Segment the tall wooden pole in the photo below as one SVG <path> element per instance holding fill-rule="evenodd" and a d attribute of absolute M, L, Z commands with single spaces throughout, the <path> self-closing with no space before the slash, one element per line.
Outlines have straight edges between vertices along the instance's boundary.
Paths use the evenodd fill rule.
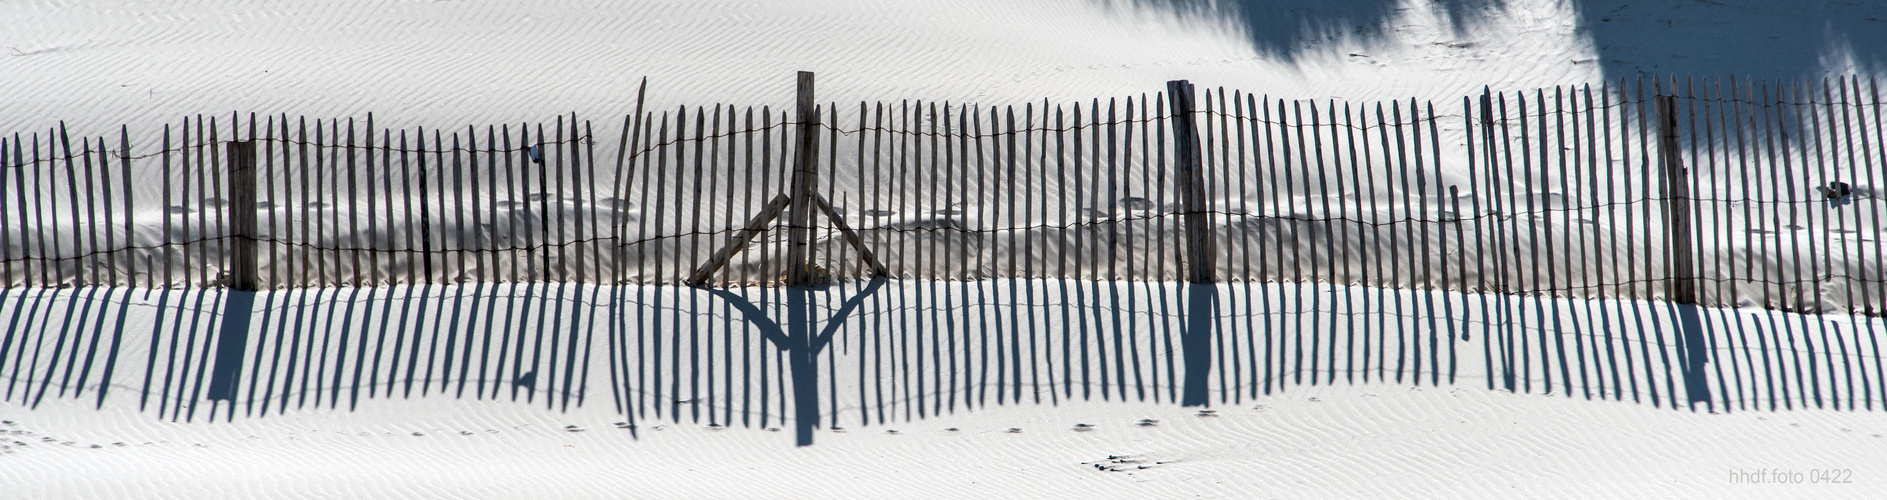
<path fill-rule="evenodd" d="M 1675 112 L 1676 96 L 1657 96 L 1656 106 L 1660 156 L 1662 160 L 1663 178 L 1666 191 L 1665 210 L 1667 214 L 1667 261 L 1671 267 L 1667 284 L 1667 299 L 1675 303 L 1697 304 L 1688 189 L 1688 176 L 1679 151 Z"/>
<path fill-rule="evenodd" d="M 1184 211 L 1187 279 L 1193 283 L 1211 283 L 1215 281 L 1215 245 L 1208 212 L 1208 203 L 1201 163 L 1200 140 L 1195 123 L 1193 86 L 1186 80 L 1168 81 L 1175 143 L 1179 196 Z"/>
<path fill-rule="evenodd" d="M 820 120 L 814 97 L 814 73 L 802 71 L 798 73 L 797 105 L 798 129 L 790 197 L 789 241 L 786 285 L 804 285 L 814 282 L 811 219 L 814 210 L 812 198 L 816 181 L 816 165 L 818 157 L 818 131 Z"/>
<path fill-rule="evenodd" d="M 257 210 L 255 166 L 256 162 L 255 143 L 251 141 L 232 141 L 227 144 L 229 191 L 228 195 L 232 236 L 229 288 L 251 292 L 258 289 L 259 267 L 256 250 L 258 238 L 256 215 Z"/>

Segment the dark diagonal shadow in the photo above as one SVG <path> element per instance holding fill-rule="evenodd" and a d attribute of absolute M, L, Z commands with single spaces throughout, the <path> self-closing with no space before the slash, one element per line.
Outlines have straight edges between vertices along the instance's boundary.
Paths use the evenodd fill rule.
<path fill-rule="evenodd" d="M 807 446 L 813 443 L 812 433 L 819 423 L 817 367 L 818 354 L 830 345 L 834 335 L 854 311 L 869 297 L 887 282 L 887 278 L 880 277 L 871 280 L 867 286 L 850 298 L 824 322 L 824 326 L 815 335 L 811 310 L 814 293 L 825 287 L 783 287 L 780 294 L 785 296 L 788 318 L 784 326 L 771 318 L 760 308 L 743 296 L 726 290 L 712 289 L 706 290 L 742 313 L 744 320 L 758 329 L 761 336 L 786 353 L 793 382 L 797 446 Z"/>

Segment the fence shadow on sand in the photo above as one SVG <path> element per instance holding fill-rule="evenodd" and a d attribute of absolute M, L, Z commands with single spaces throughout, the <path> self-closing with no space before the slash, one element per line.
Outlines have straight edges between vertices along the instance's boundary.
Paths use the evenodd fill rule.
<path fill-rule="evenodd" d="M 997 405 L 1055 406 L 1080 400 L 1223 408 L 1281 396 L 1297 387 L 1342 384 L 1472 387 L 1702 412 L 1887 409 L 1887 389 L 1879 349 L 1880 318 L 1689 307 L 1661 302 L 1572 300 L 1513 295 L 1265 283 L 1203 284 L 1059 280 L 907 281 L 879 279 L 810 287 L 712 289 L 568 284 L 482 284 L 249 292 L 209 289 L 158 290 L 106 288 L 0 290 L 0 368 L 7 402 L 34 410 L 61 399 L 94 406 L 131 405 L 154 418 L 182 421 L 253 419 L 294 412 L 348 410 L 418 397 L 509 401 L 559 412 L 602 403 L 618 413 L 629 436 L 654 423 L 771 429 L 792 425 L 802 446 L 822 431 L 893 426 Z"/>

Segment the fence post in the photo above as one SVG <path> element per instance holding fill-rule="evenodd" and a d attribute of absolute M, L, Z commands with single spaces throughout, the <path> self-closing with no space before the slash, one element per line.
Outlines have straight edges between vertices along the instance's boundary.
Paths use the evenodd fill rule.
<path fill-rule="evenodd" d="M 232 141 L 227 143 L 228 193 L 231 227 L 233 233 L 228 287 L 236 290 L 256 291 L 258 287 L 259 266 L 257 257 L 256 186 L 255 164 L 256 160 L 254 141 Z"/>
<path fill-rule="evenodd" d="M 1175 153 L 1180 201 L 1184 212 L 1186 249 L 1187 280 L 1193 283 L 1211 283 L 1216 281 L 1214 257 L 1216 252 L 1209 218 L 1201 157 L 1200 142 L 1194 118 L 1194 88 L 1186 79 L 1167 82 L 1175 142 Z"/>
<path fill-rule="evenodd" d="M 814 72 L 800 71 L 797 80 L 797 115 L 799 123 L 796 137 L 794 170 L 791 182 L 788 263 L 788 270 L 785 282 L 789 285 L 804 285 L 814 282 L 812 259 L 811 230 L 811 218 L 813 211 L 812 197 L 816 180 L 817 140 L 820 121 L 814 98 Z"/>
<path fill-rule="evenodd" d="M 1688 176 L 1682 163 L 1678 142 L 1675 110 L 1676 96 L 1656 96 L 1656 108 L 1659 139 L 1658 145 L 1662 164 L 1666 198 L 1664 206 L 1668 220 L 1666 248 L 1667 261 L 1671 267 L 1667 284 L 1667 300 L 1682 304 L 1697 304 L 1689 205 Z"/>

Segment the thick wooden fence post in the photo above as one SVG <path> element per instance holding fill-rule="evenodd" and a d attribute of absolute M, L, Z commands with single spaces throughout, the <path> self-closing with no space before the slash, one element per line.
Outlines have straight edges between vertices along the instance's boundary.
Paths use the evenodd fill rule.
<path fill-rule="evenodd" d="M 814 210 L 812 198 L 816 182 L 817 142 L 820 119 L 814 99 L 814 73 L 802 71 L 797 74 L 797 116 L 799 121 L 795 149 L 795 158 L 790 197 L 789 241 L 786 285 L 804 285 L 814 282 L 811 219 Z"/>
<path fill-rule="evenodd" d="M 227 143 L 229 206 L 232 235 L 228 288 L 252 292 L 258 289 L 259 267 L 256 250 L 258 240 L 256 214 L 257 209 L 255 164 L 256 160 L 256 150 L 254 141 L 232 141 Z"/>
<path fill-rule="evenodd" d="M 1211 283 L 1215 281 L 1214 242 L 1210 221 L 1201 158 L 1200 141 L 1195 123 L 1193 86 L 1186 80 L 1168 81 L 1168 92 L 1174 133 L 1179 195 L 1184 215 L 1185 227 L 1187 279 L 1193 283 Z"/>
<path fill-rule="evenodd" d="M 1675 303 L 1697 304 L 1688 189 L 1688 174 L 1682 163 L 1676 127 L 1676 96 L 1657 96 L 1656 101 L 1659 151 L 1662 165 L 1666 199 L 1664 208 L 1667 214 L 1666 243 L 1667 263 L 1671 266 L 1667 283 L 1667 299 Z"/>

